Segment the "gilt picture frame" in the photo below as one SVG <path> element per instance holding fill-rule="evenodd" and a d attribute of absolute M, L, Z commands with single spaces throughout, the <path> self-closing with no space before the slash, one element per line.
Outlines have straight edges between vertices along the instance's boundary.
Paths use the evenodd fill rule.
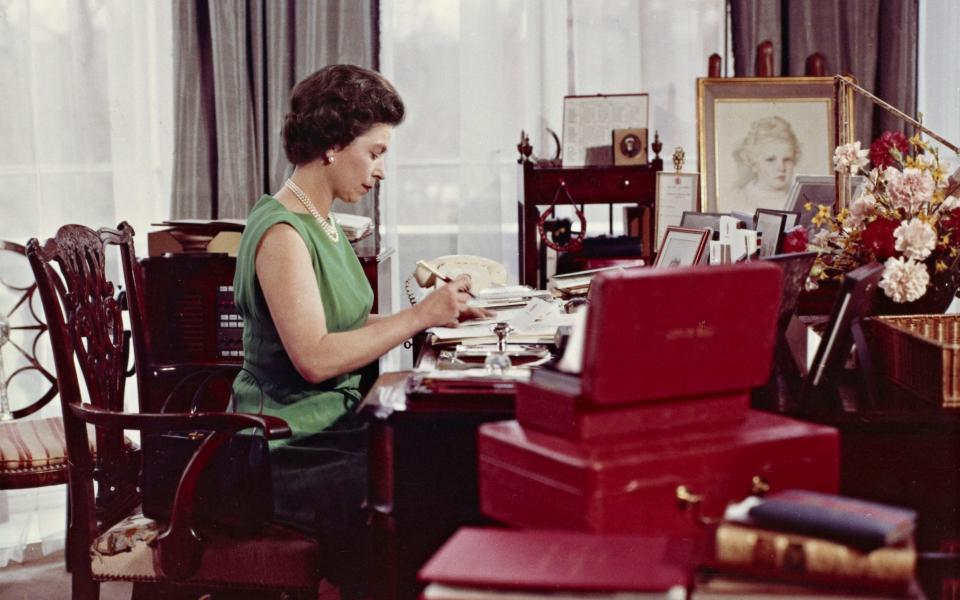
<path fill-rule="evenodd" d="M 714 212 L 740 211 L 751 214 L 758 208 L 782 209 L 795 175 L 828 175 L 832 173 L 832 155 L 837 143 L 836 104 L 833 77 L 744 77 L 740 78 L 698 78 L 698 139 L 701 191 L 705 211 Z M 780 166 L 776 171 L 769 168 L 770 155 Z"/>

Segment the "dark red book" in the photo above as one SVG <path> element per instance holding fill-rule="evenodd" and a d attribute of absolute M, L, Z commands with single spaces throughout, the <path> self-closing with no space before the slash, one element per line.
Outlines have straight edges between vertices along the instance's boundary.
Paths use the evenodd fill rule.
<path fill-rule="evenodd" d="M 462 528 L 451 537 L 421 569 L 418 575 L 421 581 L 456 587 L 510 590 L 605 592 L 614 591 L 660 591 L 687 584 L 691 571 L 691 546 L 688 541 L 663 537 L 580 533 L 571 531 Z"/>
<path fill-rule="evenodd" d="M 750 406 L 750 394 L 747 390 L 694 398 L 680 398 L 656 402 L 603 407 L 590 404 L 581 394 L 578 377 L 570 377 L 569 386 L 543 385 L 538 381 L 535 370 L 530 383 L 518 383 L 516 391 L 516 418 L 524 426 L 552 433 L 569 439 L 586 440 L 647 433 L 693 426 L 715 426 L 734 423 L 745 419 Z"/>
<path fill-rule="evenodd" d="M 749 509 L 748 516 L 758 526 L 770 529 L 777 529 L 839 542 L 867 551 L 902 542 L 910 538 L 914 530 L 916 519 L 916 511 L 844 496 L 820 493 L 806 490 L 790 489 L 769 495 L 757 505 Z"/>

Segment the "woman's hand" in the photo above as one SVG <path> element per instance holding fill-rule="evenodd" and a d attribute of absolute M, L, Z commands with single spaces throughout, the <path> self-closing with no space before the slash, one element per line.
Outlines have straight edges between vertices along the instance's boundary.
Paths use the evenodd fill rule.
<path fill-rule="evenodd" d="M 468 306 L 470 285 L 471 281 L 469 275 L 463 274 L 433 291 L 413 308 L 419 312 L 425 328 L 440 326 L 456 327 L 461 320 L 486 316 L 489 311 Z"/>

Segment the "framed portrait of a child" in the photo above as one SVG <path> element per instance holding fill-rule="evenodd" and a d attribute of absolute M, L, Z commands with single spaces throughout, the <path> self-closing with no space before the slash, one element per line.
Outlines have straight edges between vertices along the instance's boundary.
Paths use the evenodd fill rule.
<path fill-rule="evenodd" d="M 796 175 L 830 175 L 832 171 L 832 155 L 837 142 L 834 83 L 831 77 L 780 77 L 746 78 L 698 78 L 698 135 L 701 181 L 705 210 L 716 212 L 740 211 L 751 215 L 759 208 L 782 209 Z"/>

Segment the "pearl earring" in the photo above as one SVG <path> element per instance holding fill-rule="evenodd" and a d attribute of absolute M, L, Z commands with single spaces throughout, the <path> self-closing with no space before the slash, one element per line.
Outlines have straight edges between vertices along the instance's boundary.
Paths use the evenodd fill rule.
<path fill-rule="evenodd" d="M 326 155 L 326 163 L 329 164 L 333 164 L 335 160 L 335 156 L 331 154 L 332 155 Z"/>

